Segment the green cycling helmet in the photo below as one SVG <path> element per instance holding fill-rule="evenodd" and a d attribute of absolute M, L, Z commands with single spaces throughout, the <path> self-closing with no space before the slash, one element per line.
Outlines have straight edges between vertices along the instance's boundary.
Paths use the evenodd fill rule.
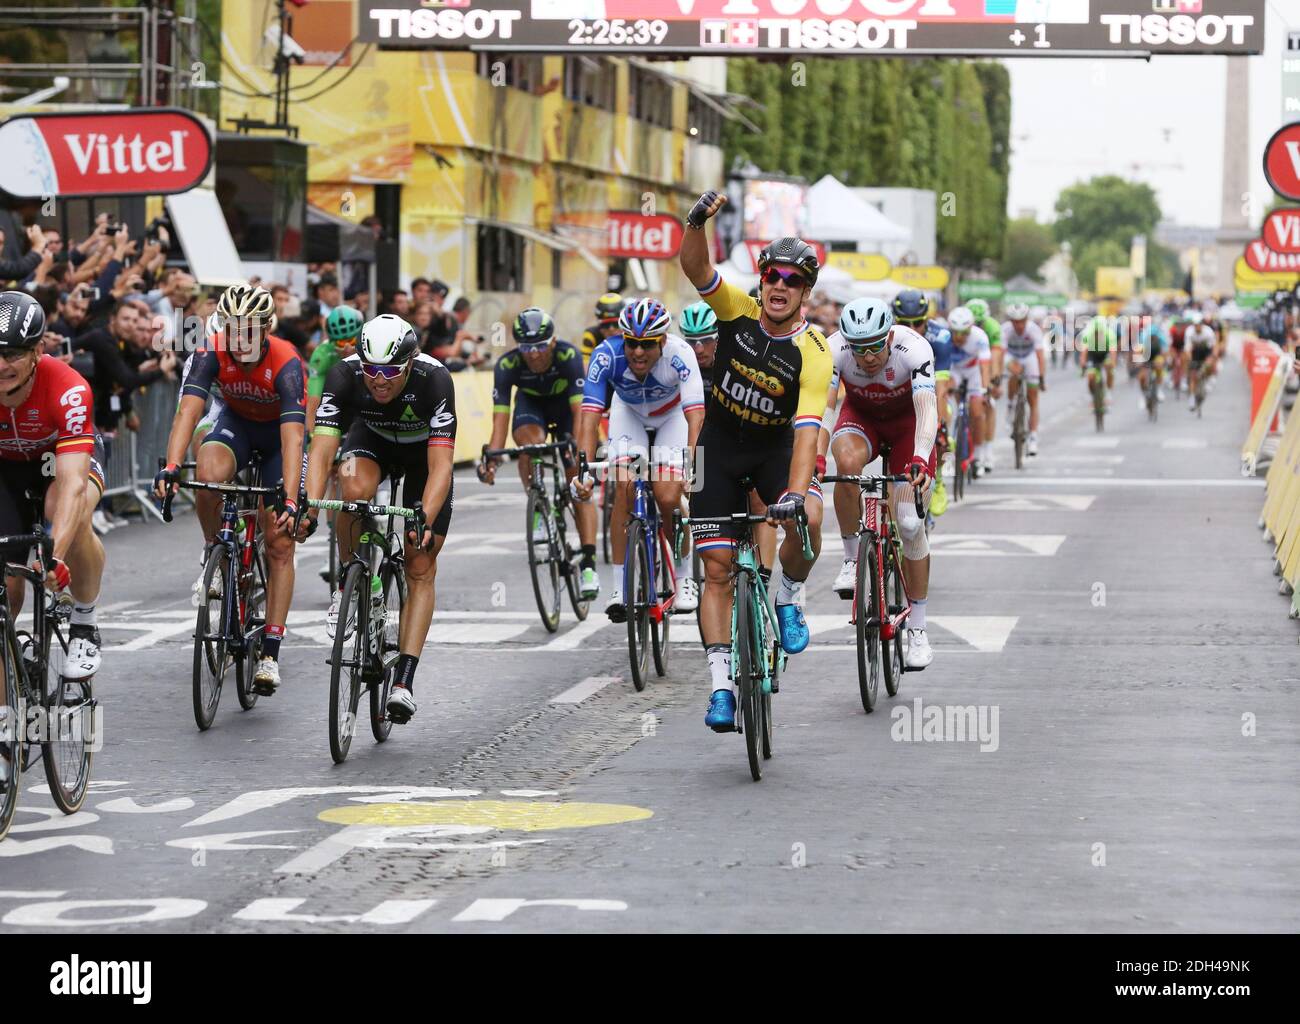
<path fill-rule="evenodd" d="M 681 315 L 680 325 L 683 334 L 687 339 L 707 335 L 716 335 L 718 331 L 718 323 L 716 315 L 711 307 L 705 301 L 697 301 L 684 309 Z"/>
<path fill-rule="evenodd" d="M 981 321 L 988 317 L 989 313 L 989 307 L 988 302 L 982 299 L 976 298 L 967 302 L 967 307 L 976 318 L 977 321 Z"/>
<path fill-rule="evenodd" d="M 336 342 L 346 342 L 351 341 L 358 337 L 364 324 L 364 318 L 358 310 L 347 306 L 339 306 L 332 309 L 327 319 L 326 326 L 326 332 L 330 340 Z"/>

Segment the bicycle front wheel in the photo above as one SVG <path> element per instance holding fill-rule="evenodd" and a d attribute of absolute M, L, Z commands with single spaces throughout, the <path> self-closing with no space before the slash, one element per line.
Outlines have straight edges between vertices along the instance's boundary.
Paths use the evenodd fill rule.
<path fill-rule="evenodd" d="M 7 609 L 0 610 L 0 713 L 0 841 L 7 834 L 16 811 L 20 786 L 22 762 L 22 740 L 24 725 L 20 716 L 21 703 L 18 697 L 21 685 L 18 662 L 11 639 L 11 629 Z"/>
<path fill-rule="evenodd" d="M 884 592 L 887 606 L 885 610 L 886 617 L 892 618 L 907 609 L 907 599 L 895 545 L 888 541 L 885 545 L 884 570 Z M 883 641 L 883 654 L 884 680 L 887 693 L 892 697 L 897 694 L 904 669 L 904 640 L 906 629 L 905 618 L 894 628 L 892 638 Z"/>
<path fill-rule="evenodd" d="M 61 664 L 66 660 L 66 638 L 51 626 L 51 645 L 58 644 L 61 648 L 52 659 L 47 659 L 47 670 L 42 681 L 42 701 L 47 731 L 42 746 L 44 768 L 52 799 L 64 814 L 71 815 L 80 810 L 87 793 L 95 743 L 95 709 L 91 679 L 69 680 L 48 668 L 50 661 Z"/>
<path fill-rule="evenodd" d="M 369 683 L 369 698 L 372 733 L 376 742 L 385 742 L 390 735 L 392 722 L 387 715 L 387 701 L 391 691 L 396 662 L 399 655 L 401 609 L 407 600 L 407 585 L 404 573 L 393 562 L 387 562 L 380 568 L 384 596 L 385 616 L 382 633 L 382 649 L 379 653 L 383 665 L 382 678 Z"/>
<path fill-rule="evenodd" d="M 579 537 L 575 508 L 566 502 L 563 513 L 564 529 L 559 531 L 560 517 L 557 517 L 557 536 L 560 549 L 564 557 L 562 568 L 570 604 L 578 620 L 582 621 L 587 618 L 591 604 L 581 596 L 581 549 L 571 547 L 568 537 Z"/>
<path fill-rule="evenodd" d="M 1022 384 L 1017 397 L 1013 420 L 1013 434 L 1015 454 L 1015 466 L 1017 470 L 1023 469 L 1024 464 L 1025 446 L 1027 438 L 1026 421 L 1026 400 L 1024 396 L 1024 389 L 1026 385 Z"/>
<path fill-rule="evenodd" d="M 194 640 L 192 693 L 194 715 L 199 731 L 206 731 L 213 724 L 224 680 L 233 659 L 228 644 L 229 630 L 228 606 L 225 596 L 234 576 L 229 571 L 231 556 L 229 549 L 222 545 L 211 549 L 206 565 L 200 591 L 196 596 L 198 607 Z"/>
<path fill-rule="evenodd" d="M 359 701 L 362 671 L 365 662 L 368 625 L 369 584 L 364 565 L 353 562 L 345 573 L 331 660 L 329 720 L 329 742 L 331 755 L 335 763 L 342 763 L 347 757 L 356 727 L 356 714 Z"/>
<path fill-rule="evenodd" d="M 859 538 L 855 597 L 855 630 L 857 645 L 857 663 L 860 696 L 864 712 L 871 713 L 875 705 L 881 671 L 880 611 L 878 597 L 875 547 L 869 535 L 864 533 Z"/>
<path fill-rule="evenodd" d="M 738 684 L 740 712 L 751 776 L 755 782 L 762 779 L 762 743 L 764 708 L 760 661 L 755 657 L 751 581 L 746 572 L 742 571 L 736 576 L 735 591 L 735 608 L 736 634 L 734 638 L 733 677 Z"/>
<path fill-rule="evenodd" d="M 554 536 L 555 528 L 549 500 L 543 492 L 530 490 L 527 503 L 526 538 L 528 547 L 530 572 L 538 609 L 547 632 L 556 632 L 559 626 L 562 584 Z M 534 529 L 539 526 L 546 531 L 546 539 L 534 539 Z"/>
<path fill-rule="evenodd" d="M 258 695 L 252 686 L 252 680 L 261 651 L 265 628 L 266 604 L 266 579 L 264 543 L 260 535 L 254 547 L 249 576 L 241 584 L 246 604 L 246 612 L 243 632 L 245 649 L 236 659 L 236 694 L 243 710 L 251 710 L 257 703 Z"/>
<path fill-rule="evenodd" d="M 628 634 L 629 660 L 633 684 L 637 691 L 644 690 L 648 679 L 651 638 L 650 605 L 654 598 L 650 582 L 650 565 L 647 553 L 644 522 L 634 519 L 629 525 L 627 532 L 624 599 Z"/>
<path fill-rule="evenodd" d="M 652 618 L 650 622 L 652 649 L 656 673 L 660 678 L 666 675 L 669 651 L 669 629 L 672 615 L 663 604 L 673 595 L 669 592 L 652 595 L 652 600 L 657 597 L 662 614 L 657 620 Z M 669 576 L 667 560 L 668 556 L 668 542 L 660 532 L 657 536 L 656 552 L 657 556 L 655 578 L 661 588 L 666 587 Z"/>

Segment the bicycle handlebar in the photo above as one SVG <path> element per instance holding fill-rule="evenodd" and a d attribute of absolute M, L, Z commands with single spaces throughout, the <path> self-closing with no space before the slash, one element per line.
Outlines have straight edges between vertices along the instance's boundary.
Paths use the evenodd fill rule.
<path fill-rule="evenodd" d="M 252 497 L 274 497 L 276 506 L 282 506 L 284 498 L 283 484 L 272 487 L 255 487 L 241 484 L 205 482 L 188 480 L 176 480 L 177 489 L 183 488 L 189 490 L 205 490 L 219 493 L 240 495 Z M 168 492 L 162 500 L 161 511 L 165 523 L 171 523 L 173 519 L 172 506 L 176 492 Z M 182 470 L 195 468 L 196 463 L 182 463 L 178 468 Z M 160 469 L 165 468 L 165 460 L 159 456 L 158 463 Z"/>
<path fill-rule="evenodd" d="M 911 485 L 911 478 L 906 474 L 885 475 L 881 476 L 836 474 L 823 476 L 821 482 L 854 484 L 865 490 L 880 490 L 882 498 L 886 493 L 886 489 L 881 485 L 891 483 Z M 918 518 L 924 520 L 925 516 L 924 505 L 920 488 L 913 486 L 914 507 Z"/>
<path fill-rule="evenodd" d="M 737 525 L 741 524 L 754 525 L 770 522 L 765 514 L 745 513 L 737 512 L 728 516 L 708 517 L 681 517 L 675 514 L 674 518 L 680 528 L 696 524 Z M 802 543 L 804 558 L 811 562 L 814 557 L 808 527 L 807 512 L 801 508 L 797 513 L 794 522 Z"/>
<path fill-rule="evenodd" d="M 516 458 L 565 451 L 575 446 L 571 440 L 525 445 L 510 448 L 492 449 L 484 445 L 481 454 L 481 458 Z"/>

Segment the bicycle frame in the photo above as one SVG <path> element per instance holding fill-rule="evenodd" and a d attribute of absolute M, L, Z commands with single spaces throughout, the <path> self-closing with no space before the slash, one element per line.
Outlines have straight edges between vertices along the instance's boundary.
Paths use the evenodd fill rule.
<path fill-rule="evenodd" d="M 664 615 L 670 614 L 676 587 L 674 560 L 666 538 L 662 534 L 659 510 L 653 495 L 652 485 L 639 474 L 633 481 L 633 493 L 631 519 L 643 521 L 646 526 L 644 536 L 649 574 L 647 591 L 655 598 L 649 609 L 652 620 L 662 622 Z M 655 548 L 658 545 L 669 586 L 660 591 L 656 565 Z M 624 595 L 630 600 L 630 558 L 625 553 Z"/>
<path fill-rule="evenodd" d="M 755 598 L 750 604 L 753 634 L 757 639 L 757 650 L 766 652 L 777 633 L 777 626 L 768 599 L 768 594 L 759 566 L 759 561 L 751 529 L 746 529 L 738 539 L 736 551 L 733 561 L 733 575 L 745 574 L 749 579 Z M 736 666 L 742 664 L 736 638 L 741 634 L 738 628 L 738 602 L 733 600 L 731 616 L 731 665 Z M 758 659 L 762 691 L 768 695 L 772 692 L 773 666 L 770 660 L 765 657 Z M 782 651 L 779 656 L 783 667 L 787 656 Z"/>
<path fill-rule="evenodd" d="M 879 623 L 867 623 L 880 626 L 882 640 L 893 640 L 910 614 L 911 601 L 902 567 L 904 563 L 900 539 L 893 524 L 888 502 L 888 484 L 905 481 L 906 477 L 886 476 L 877 477 L 844 475 L 824 477 L 825 482 L 857 483 L 860 488 L 860 518 L 858 534 L 869 536 L 877 568 L 875 578 L 877 606 L 883 610 L 889 607 L 885 590 L 885 546 L 890 544 L 899 571 L 905 602 L 901 608 Z M 855 587 L 850 622 L 856 626 L 865 595 L 860 595 Z M 923 506 L 918 493 L 915 497 L 918 517 L 923 518 Z M 883 457 L 887 466 L 889 452 L 885 452 Z"/>

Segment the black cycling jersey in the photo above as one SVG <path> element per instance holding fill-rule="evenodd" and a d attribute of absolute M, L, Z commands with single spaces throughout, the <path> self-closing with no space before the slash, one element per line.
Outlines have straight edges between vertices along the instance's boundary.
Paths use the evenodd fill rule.
<path fill-rule="evenodd" d="M 456 433 L 455 394 L 451 374 L 439 361 L 425 354 L 415 356 L 403 391 L 388 403 L 380 404 L 365 385 L 359 356 L 355 354 L 337 363 L 328 374 L 316 416 L 314 434 L 341 436 L 357 420 L 380 438 L 397 444 L 426 444 L 430 447 L 454 447 Z"/>
<path fill-rule="evenodd" d="M 531 371 L 521 353 L 516 349 L 506 354 L 497 362 L 494 373 L 493 402 L 494 412 L 504 412 L 509 410 L 512 390 L 516 389 L 523 394 L 538 398 L 557 398 L 562 396 L 570 400 L 582 398 L 585 375 L 582 358 L 577 348 L 566 341 L 557 341 L 549 367 L 539 373 Z"/>

